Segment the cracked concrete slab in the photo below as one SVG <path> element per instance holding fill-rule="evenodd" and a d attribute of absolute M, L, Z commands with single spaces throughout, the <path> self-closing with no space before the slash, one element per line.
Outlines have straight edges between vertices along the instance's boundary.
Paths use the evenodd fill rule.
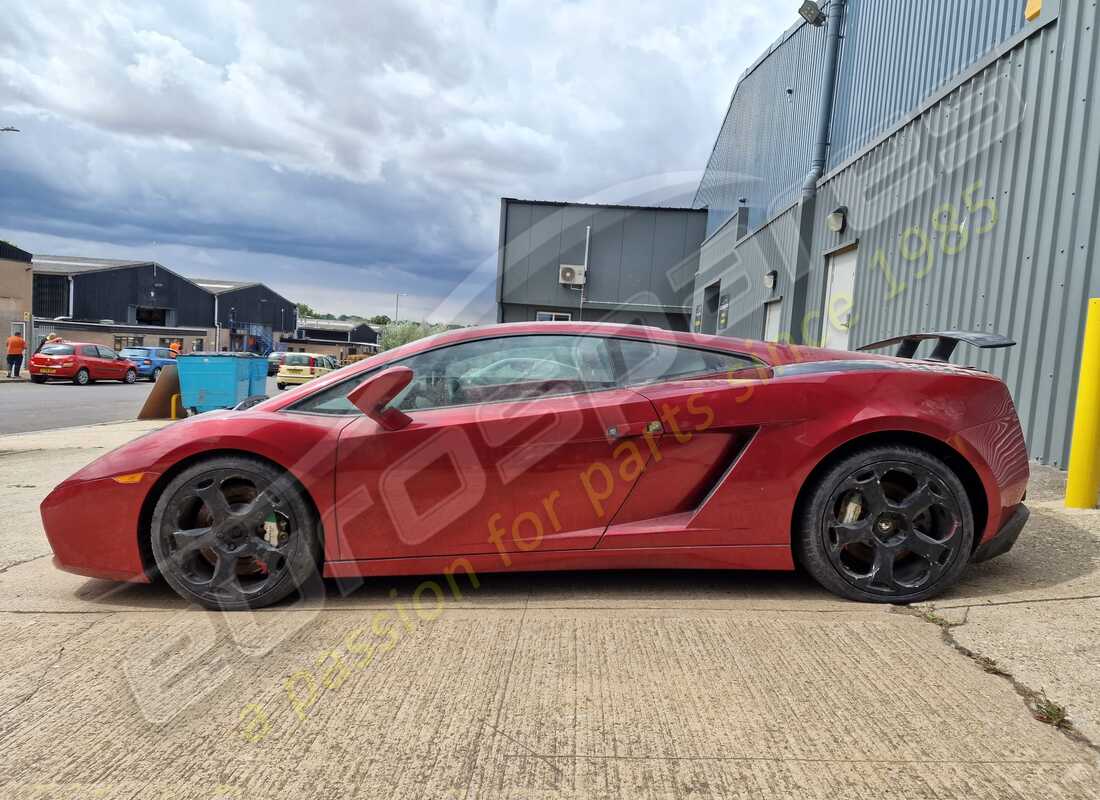
<path fill-rule="evenodd" d="M 33 449 L 40 476 L 11 497 L 18 528 L 7 533 L 32 559 L 0 573 L 0 796 L 7 798 L 417 798 L 788 797 L 1094 798 L 1100 785 L 1100 754 L 1035 719 L 1013 686 L 942 640 L 940 628 L 913 614 L 838 601 L 801 576 L 757 573 L 617 572 L 494 576 L 426 620 L 408 605 L 416 579 L 371 579 L 342 597 L 335 586 L 299 605 L 228 616 L 189 608 L 163 585 L 121 587 L 54 571 L 33 508 L 55 480 L 140 429 L 104 426 L 14 446 L 0 436 L 0 479 Z M 965 646 L 1009 666 L 1017 679 L 1066 704 L 1083 724 L 1096 717 L 1096 600 L 1051 599 L 1096 593 L 1096 528 L 1091 518 L 1065 515 L 1044 506 L 1012 555 L 972 571 L 934 613 L 965 624 L 951 629 Z M 365 651 L 372 625 L 381 619 L 393 646 Z"/>

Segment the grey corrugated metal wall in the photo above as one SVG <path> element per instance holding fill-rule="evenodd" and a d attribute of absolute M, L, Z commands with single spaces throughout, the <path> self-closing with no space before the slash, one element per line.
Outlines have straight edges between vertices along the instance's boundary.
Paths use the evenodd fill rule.
<path fill-rule="evenodd" d="M 801 24 L 789 30 L 764 58 L 748 70 L 738 83 L 693 203 L 696 208 L 708 208 L 707 235 L 711 235 L 729 219 L 739 205 L 739 198 L 746 198 L 749 211 L 749 230 L 758 228 L 778 211 L 795 201 L 808 170 L 813 148 L 812 124 L 820 112 L 825 40 L 819 29 Z"/>
<path fill-rule="evenodd" d="M 961 347 L 957 358 L 1004 376 L 1014 394 L 1033 458 L 1063 467 L 1067 460 L 1087 297 L 1100 295 L 1096 225 L 1100 184 L 1100 120 L 1094 98 L 1100 75 L 1097 51 L 1097 3 L 1046 0 L 1039 20 L 1023 21 L 1024 0 L 906 3 L 850 0 L 841 60 L 829 168 L 821 183 L 814 216 L 806 320 L 792 320 L 787 296 L 799 246 L 797 205 L 738 243 L 732 223 L 704 243 L 693 303 L 701 302 L 704 288 L 718 278 L 731 298 L 728 334 L 761 337 L 764 300 L 783 296 L 783 331 L 792 332 L 808 324 L 812 336 L 820 335 L 828 256 L 845 247 L 858 245 L 852 347 L 903 332 L 952 327 L 1003 332 L 1020 341 L 1015 349 L 981 353 Z M 848 208 L 849 230 L 839 235 L 826 231 L 823 216 L 842 205 Z M 779 90 L 801 69 L 763 71 L 761 64 L 750 75 L 768 75 Z M 735 129 L 742 140 L 762 135 L 728 117 L 718 141 Z M 778 271 L 778 285 L 771 294 L 761 287 L 764 272 Z M 928 36 L 919 48 L 905 40 L 918 35 Z M 800 129 L 788 132 L 788 140 L 806 138 Z M 790 33 L 764 61 L 774 59 Z"/>
<path fill-rule="evenodd" d="M 1022 0 L 947 0 L 915 2 L 911 0 L 851 0 L 847 7 L 834 106 L 829 166 L 836 167 L 919 106 L 925 97 L 1025 26 Z"/>
<path fill-rule="evenodd" d="M 1004 332 L 1020 343 L 1010 351 L 962 352 L 956 357 L 1005 377 L 1016 401 L 1033 458 L 1064 467 L 1067 460 L 1086 298 L 1100 295 L 1100 269 L 1097 265 L 1097 194 L 1100 172 L 1100 124 L 1095 103 L 1095 87 L 1100 84 L 1096 3 L 1062 3 L 1058 20 L 1042 28 L 879 146 L 823 183 L 819 214 L 846 204 L 852 228 L 845 237 L 832 236 L 817 223 L 809 309 L 822 308 L 826 252 L 847 240 L 859 242 L 852 346 L 903 332 L 949 327 Z M 948 231 L 949 224 L 965 224 L 965 230 Z"/>
<path fill-rule="evenodd" d="M 706 287 L 720 280 L 721 292 L 729 301 L 728 324 L 718 330 L 718 334 L 757 339 L 762 338 L 764 326 L 764 303 L 780 302 L 784 320 L 789 320 L 790 295 L 798 245 L 798 206 L 792 206 L 753 235 L 736 242 L 736 228 L 728 226 L 704 244 L 700 253 L 700 269 L 696 281 L 695 304 L 700 304 Z M 766 289 L 761 276 L 770 271 L 778 272 L 773 290 Z"/>
<path fill-rule="evenodd" d="M 658 312 L 663 305 L 682 317 L 689 302 L 698 263 L 698 249 L 705 231 L 706 213 L 690 209 L 604 206 L 504 199 L 502 203 L 501 256 L 498 292 L 501 319 L 532 318 L 529 309 L 568 309 L 576 320 L 580 293 L 559 283 L 559 265 L 584 263 L 586 226 L 591 226 L 588 282 L 585 287 L 586 319 L 597 319 L 620 305 Z"/>
<path fill-rule="evenodd" d="M 1024 26 L 1023 0 L 847 0 L 829 156 L 829 167 L 836 167 L 912 111 L 933 92 Z M 812 156 L 813 134 L 822 99 L 824 31 L 801 22 L 786 32 L 738 81 L 694 201 L 693 206 L 708 209 L 707 236 L 713 235 L 733 214 L 742 198 L 747 198 L 750 230 L 755 230 L 796 200 Z"/>

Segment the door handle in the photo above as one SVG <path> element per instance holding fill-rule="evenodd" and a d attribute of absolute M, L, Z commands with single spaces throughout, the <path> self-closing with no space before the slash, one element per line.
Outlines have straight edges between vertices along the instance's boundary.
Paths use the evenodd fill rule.
<path fill-rule="evenodd" d="M 616 440 L 629 437 L 640 436 L 647 434 L 658 434 L 663 432 L 663 426 L 661 422 L 657 420 L 645 422 L 630 422 L 608 427 L 607 430 L 607 435 L 610 440 Z"/>

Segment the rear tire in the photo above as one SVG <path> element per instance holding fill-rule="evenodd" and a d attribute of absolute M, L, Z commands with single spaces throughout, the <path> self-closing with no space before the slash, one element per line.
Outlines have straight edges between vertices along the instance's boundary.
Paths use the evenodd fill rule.
<path fill-rule="evenodd" d="M 157 568 L 172 588 L 185 599 L 212 609 L 241 610 L 270 605 L 320 582 L 319 565 L 320 546 L 319 525 L 303 490 L 290 475 L 266 462 L 244 456 L 225 456 L 208 459 L 189 467 L 167 485 L 156 504 L 151 525 L 151 545 Z"/>
<path fill-rule="evenodd" d="M 30 379 L 32 383 L 39 384 L 44 384 L 47 382 L 47 378 L 44 376 L 40 376 L 32 375 Z"/>
<path fill-rule="evenodd" d="M 159 379 L 163 368 L 158 367 L 153 370 L 151 377 L 151 381 L 156 383 Z"/>
<path fill-rule="evenodd" d="M 277 383 L 277 387 L 279 391 L 285 390 L 287 384 L 283 383 Z"/>
<path fill-rule="evenodd" d="M 957 581 L 972 553 L 975 533 L 972 509 L 964 486 L 954 472 L 941 460 L 921 450 L 906 446 L 879 446 L 858 452 L 829 467 L 815 482 L 795 521 L 795 544 L 798 561 L 825 588 L 838 595 L 858 601 L 903 604 L 924 601 L 941 593 Z"/>
<path fill-rule="evenodd" d="M 85 368 L 81 368 L 76 374 L 73 379 L 74 384 L 82 386 L 88 385 L 91 381 L 89 371 Z"/>

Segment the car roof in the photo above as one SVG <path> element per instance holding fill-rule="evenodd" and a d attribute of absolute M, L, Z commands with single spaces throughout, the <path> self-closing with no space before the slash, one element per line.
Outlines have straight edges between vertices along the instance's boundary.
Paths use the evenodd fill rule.
<path fill-rule="evenodd" d="M 273 410 L 284 408 L 313 393 L 394 360 L 403 359 L 428 350 L 474 340 L 523 335 L 582 335 L 637 339 L 683 346 L 691 346 L 749 356 L 768 366 L 826 361 L 896 360 L 889 356 L 861 352 L 826 350 L 821 348 L 668 330 L 650 326 L 592 322 L 519 322 L 460 328 L 429 336 L 371 356 L 266 401 L 258 407 Z"/>
<path fill-rule="evenodd" d="M 740 338 L 669 330 L 652 326 L 617 323 L 585 322 L 545 322 L 507 323 L 456 329 L 415 341 L 394 350 L 379 354 L 365 361 L 388 360 L 397 350 L 402 358 L 425 350 L 470 340 L 519 335 L 584 335 L 639 339 L 661 343 L 702 348 L 749 356 L 771 366 L 810 361 L 835 360 L 872 360 L 890 358 L 884 355 L 846 351 L 836 351 L 813 347 Z"/>

